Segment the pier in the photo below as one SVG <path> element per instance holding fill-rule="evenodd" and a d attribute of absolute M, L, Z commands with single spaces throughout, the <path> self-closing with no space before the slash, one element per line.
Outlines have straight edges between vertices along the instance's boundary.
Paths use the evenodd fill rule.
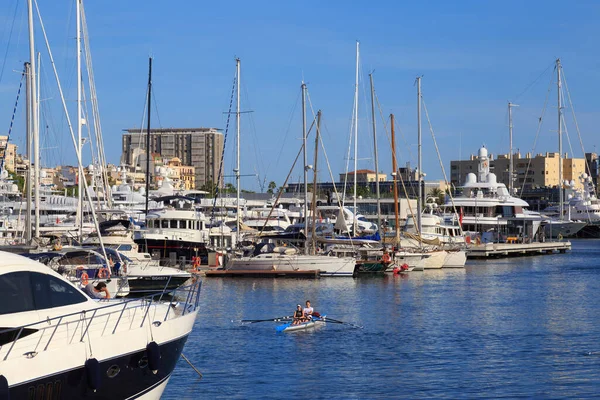
<path fill-rule="evenodd" d="M 557 253 L 564 253 L 568 250 L 571 250 L 571 241 L 560 241 L 558 242 L 546 242 L 524 243 L 488 243 L 468 246 L 467 254 L 467 258 L 471 259 L 484 258 L 496 258 L 516 256 L 527 256 L 548 254 Z"/>
<path fill-rule="evenodd" d="M 210 270 L 205 272 L 205 277 L 210 277 L 233 278 L 237 277 L 270 278 L 303 278 L 318 279 L 320 276 L 320 270 L 300 270 L 288 271 L 266 270 Z"/>

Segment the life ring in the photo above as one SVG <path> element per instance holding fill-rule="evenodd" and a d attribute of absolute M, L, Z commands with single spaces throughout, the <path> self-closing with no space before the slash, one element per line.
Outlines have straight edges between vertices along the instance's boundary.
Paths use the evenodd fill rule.
<path fill-rule="evenodd" d="M 382 257 L 382 263 L 387 264 L 391 262 L 391 258 L 389 254 L 388 253 L 384 253 Z"/>
<path fill-rule="evenodd" d="M 55 243 L 53 247 L 53 250 L 57 251 L 62 250 L 62 245 L 59 243 Z"/>
<path fill-rule="evenodd" d="M 89 277 L 87 273 L 85 272 L 83 272 L 80 279 L 81 279 L 81 284 L 86 287 L 89 282 Z"/>
<path fill-rule="evenodd" d="M 110 274 L 109 270 L 106 268 L 100 268 L 99 273 L 98 271 L 98 276 L 100 279 L 104 279 L 109 278 Z"/>
<path fill-rule="evenodd" d="M 192 258 L 193 266 L 194 269 L 196 269 L 200 266 L 201 262 L 201 261 L 200 257 L 196 257 L 198 256 Z"/>

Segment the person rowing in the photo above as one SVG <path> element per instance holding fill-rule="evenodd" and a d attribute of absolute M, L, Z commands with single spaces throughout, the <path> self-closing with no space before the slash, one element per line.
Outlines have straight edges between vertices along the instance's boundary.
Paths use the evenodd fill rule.
<path fill-rule="evenodd" d="M 312 318 L 314 310 L 309 300 L 308 301 L 307 299 L 305 308 L 303 310 L 303 315 L 306 321 L 310 321 Z"/>
<path fill-rule="evenodd" d="M 306 320 L 304 316 L 304 312 L 301 305 L 299 304 L 298 304 L 293 316 L 293 320 L 292 325 L 298 325 L 302 323 Z"/>

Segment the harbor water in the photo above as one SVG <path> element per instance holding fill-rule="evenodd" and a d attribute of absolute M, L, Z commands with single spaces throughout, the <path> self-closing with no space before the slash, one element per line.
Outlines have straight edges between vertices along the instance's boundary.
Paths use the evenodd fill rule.
<path fill-rule="evenodd" d="M 573 241 L 572 253 L 545 256 L 469 261 L 465 269 L 413 272 L 404 276 L 362 277 L 357 279 L 335 278 L 312 280 L 275 279 L 204 279 L 200 315 L 183 353 L 204 375 L 202 381 L 184 361 L 180 361 L 163 395 L 164 399 L 231 398 L 341 398 L 588 398 L 600 395 L 600 240 Z M 335 319 L 363 325 L 363 330 L 333 323 L 313 330 L 293 333 L 275 333 L 276 323 L 266 322 L 242 326 L 231 320 L 258 319 L 291 315 L 295 306 L 311 299 L 314 309 Z"/>

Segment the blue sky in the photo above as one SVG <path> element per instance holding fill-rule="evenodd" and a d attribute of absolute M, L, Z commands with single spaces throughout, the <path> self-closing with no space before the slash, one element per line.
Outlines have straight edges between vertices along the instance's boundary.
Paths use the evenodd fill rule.
<path fill-rule="evenodd" d="M 323 110 L 324 140 L 334 177 L 345 170 L 354 88 L 355 40 L 361 41 L 361 75 L 359 109 L 359 168 L 374 168 L 367 73 L 374 70 L 375 86 L 383 114 L 397 116 L 399 162 L 416 165 L 416 76 L 423 75 L 423 93 L 446 169 L 451 159 L 465 158 L 484 143 L 493 154 L 508 152 L 507 100 L 521 105 L 514 112 L 515 146 L 523 152 L 531 151 L 556 57 L 561 57 L 586 151 L 596 151 L 600 77 L 600 58 L 596 41 L 600 34 L 600 4 L 593 1 L 561 2 L 554 1 L 368 2 L 277 2 L 273 1 L 227 2 L 110 0 L 85 2 L 106 151 L 110 163 L 120 161 L 122 129 L 141 125 L 147 78 L 147 57 L 154 56 L 154 85 L 157 108 L 153 109 L 153 127 L 224 127 L 237 55 L 242 61 L 242 109 L 254 111 L 242 119 L 242 173 L 258 173 L 260 178 L 244 177 L 243 188 L 260 190 L 259 181 L 282 183 L 301 144 L 300 83 L 305 78 L 314 109 Z M 23 62 L 28 58 L 26 0 L 6 0 L 0 4 L 0 59 L 4 65 L 0 85 L 0 131 L 7 132 Z M 38 0 L 72 114 L 75 97 L 75 33 L 74 0 Z M 73 163 L 75 158 L 41 36 L 36 28 L 38 46 L 42 52 L 42 92 L 44 116 L 42 144 L 44 164 Z M 553 90 L 534 152 L 557 151 L 555 94 Z M 424 170 L 430 180 L 443 178 L 424 117 L 423 126 Z M 392 171 L 388 137 L 378 116 L 380 171 Z M 22 101 L 13 135 L 14 142 L 23 147 L 25 139 Z M 582 155 L 570 108 L 565 111 L 574 154 Z M 234 136 L 231 130 L 227 143 L 225 170 L 230 175 L 234 160 Z M 291 181 L 299 180 L 301 169 L 296 167 Z M 329 173 L 321 167 L 320 180 L 328 180 Z"/>

